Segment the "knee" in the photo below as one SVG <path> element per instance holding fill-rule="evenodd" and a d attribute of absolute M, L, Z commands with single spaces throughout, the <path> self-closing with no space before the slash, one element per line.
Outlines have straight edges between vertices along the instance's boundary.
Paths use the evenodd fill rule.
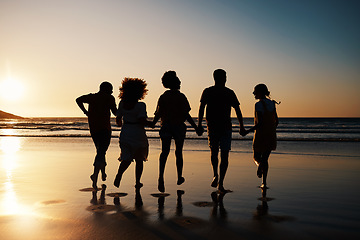
<path fill-rule="evenodd" d="M 170 150 L 168 149 L 163 149 L 160 155 L 160 158 L 167 158 L 170 152 Z"/>

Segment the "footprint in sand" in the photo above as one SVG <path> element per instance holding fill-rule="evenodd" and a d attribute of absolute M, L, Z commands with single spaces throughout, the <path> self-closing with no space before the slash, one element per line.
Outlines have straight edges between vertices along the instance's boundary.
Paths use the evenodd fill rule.
<path fill-rule="evenodd" d="M 151 196 L 156 197 L 166 197 L 171 195 L 167 193 L 154 193 L 152 194 L 151 195 Z"/>
<path fill-rule="evenodd" d="M 92 188 L 87 188 L 79 189 L 79 191 L 84 192 L 91 192 L 96 191 L 100 191 L 103 189 L 101 187 L 96 190 L 95 189 L 91 187 Z"/>
<path fill-rule="evenodd" d="M 112 197 L 123 197 L 129 195 L 127 193 L 123 193 L 119 192 L 117 193 L 112 193 L 106 194 L 107 196 Z"/>
<path fill-rule="evenodd" d="M 43 201 L 36 204 L 46 206 L 48 205 L 59 204 L 67 202 L 64 200 L 46 200 L 48 201 Z"/>

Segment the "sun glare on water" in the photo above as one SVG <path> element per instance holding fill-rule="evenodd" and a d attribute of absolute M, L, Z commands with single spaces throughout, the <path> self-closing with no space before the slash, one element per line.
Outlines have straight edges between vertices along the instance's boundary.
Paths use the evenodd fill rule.
<path fill-rule="evenodd" d="M 8 78 L 0 82 L 0 97 L 8 101 L 14 101 L 19 100 L 23 97 L 25 89 L 24 84 L 20 81 L 16 79 L 12 78 Z"/>

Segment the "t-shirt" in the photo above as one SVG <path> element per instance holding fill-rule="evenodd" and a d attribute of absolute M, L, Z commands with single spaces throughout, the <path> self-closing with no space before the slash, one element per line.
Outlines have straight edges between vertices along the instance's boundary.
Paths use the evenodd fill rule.
<path fill-rule="evenodd" d="M 185 95 L 178 90 L 166 90 L 160 97 L 158 101 L 156 110 L 154 115 L 159 115 L 161 120 L 162 125 L 167 123 L 176 125 L 184 123 L 190 110 L 191 110 L 190 105 Z"/>
<path fill-rule="evenodd" d="M 209 130 L 218 129 L 219 131 L 226 130 L 232 130 L 231 117 L 231 107 L 235 107 L 241 104 L 238 100 L 234 91 L 224 86 L 212 86 L 205 89 L 202 94 L 200 102 L 206 105 L 206 119 Z"/>
<path fill-rule="evenodd" d="M 111 113 L 111 109 L 116 109 L 116 105 L 114 96 L 101 92 L 93 93 L 83 96 L 83 102 L 84 102 L 89 104 L 88 113 L 88 120 L 89 124 L 90 132 L 95 132 L 103 130 L 107 130 L 111 131 L 110 119 Z"/>

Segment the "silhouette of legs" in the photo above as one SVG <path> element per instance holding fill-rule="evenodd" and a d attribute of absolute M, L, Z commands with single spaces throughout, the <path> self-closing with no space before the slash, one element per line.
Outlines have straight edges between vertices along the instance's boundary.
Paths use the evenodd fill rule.
<path fill-rule="evenodd" d="M 91 135 L 92 139 L 96 148 L 96 154 L 94 162 L 94 171 L 92 175 L 90 177 L 93 182 L 93 188 L 97 190 L 97 185 L 98 175 L 101 170 L 102 178 L 102 180 L 105 181 L 107 176 L 105 172 L 106 160 L 105 155 L 106 157 L 106 152 L 110 144 L 111 138 L 111 131 L 106 130 L 93 133 L 95 132 L 91 133 Z"/>
<path fill-rule="evenodd" d="M 98 167 L 94 167 L 94 171 L 92 175 L 91 174 L 90 178 L 92 181 L 92 186 L 95 190 L 99 189 L 97 188 L 97 184 L 98 174 L 100 169 Z"/>
<path fill-rule="evenodd" d="M 164 172 L 167 159 L 170 151 L 171 141 L 171 137 L 163 137 L 161 138 L 162 146 L 162 151 L 160 155 L 159 162 L 159 174 L 158 185 L 158 189 L 160 192 L 164 192 L 165 191 L 164 180 Z"/>
<path fill-rule="evenodd" d="M 269 167 L 268 160 L 268 159 L 270 155 L 271 151 L 267 151 L 263 153 L 261 166 L 262 170 L 263 177 L 262 175 L 263 180 L 262 185 L 265 185 L 262 187 L 266 187 L 267 185 L 267 176 Z"/>
<path fill-rule="evenodd" d="M 211 161 L 213 172 L 213 180 L 211 184 L 211 186 L 216 188 L 218 185 L 218 161 L 219 163 L 218 156 L 219 150 L 216 146 L 216 148 L 211 148 Z"/>
<path fill-rule="evenodd" d="M 218 189 L 222 192 L 224 192 L 226 191 L 223 186 L 224 179 L 227 171 L 228 165 L 228 161 L 229 151 L 227 151 L 221 150 L 221 155 L 220 172 L 220 176 L 218 185 Z"/>
<path fill-rule="evenodd" d="M 267 177 L 269 166 L 268 161 L 271 151 L 266 151 L 264 152 L 254 152 L 254 158 L 255 162 L 258 166 L 257 172 L 257 176 L 260 178 L 262 178 L 262 183 L 261 188 L 266 188 L 267 186 Z"/>
<path fill-rule="evenodd" d="M 214 147 L 215 148 L 211 148 L 211 162 L 213 170 L 213 176 L 214 174 L 213 180 L 211 184 L 212 187 L 217 187 L 220 191 L 224 192 L 226 191 L 223 186 L 224 179 L 227 171 L 228 165 L 228 161 L 229 151 L 225 150 L 221 150 L 220 174 L 219 178 L 218 172 L 218 168 L 219 162 L 218 157 L 219 149 Z"/>
<path fill-rule="evenodd" d="M 114 186 L 118 187 L 120 186 L 120 182 L 123 174 L 128 167 L 130 166 L 131 162 L 132 161 L 121 161 L 118 171 L 118 172 L 115 178 L 114 182 Z"/>
<path fill-rule="evenodd" d="M 143 171 L 143 160 L 141 159 L 139 160 L 135 160 L 136 162 L 135 173 L 136 183 L 135 188 L 138 189 L 139 189 L 144 185 L 140 182 Z"/>
<path fill-rule="evenodd" d="M 175 139 L 175 148 L 176 146 L 175 152 L 176 162 L 177 172 L 178 178 L 177 185 L 180 185 L 186 181 L 182 175 L 183 169 L 183 151 L 184 139 L 182 138 L 180 139 Z"/>

